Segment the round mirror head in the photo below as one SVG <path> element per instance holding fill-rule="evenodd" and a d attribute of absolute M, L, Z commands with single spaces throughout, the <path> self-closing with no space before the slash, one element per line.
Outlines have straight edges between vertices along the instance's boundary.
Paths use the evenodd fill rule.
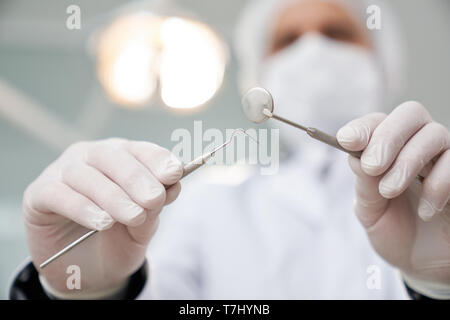
<path fill-rule="evenodd" d="M 262 112 L 265 108 L 272 113 L 274 108 L 273 98 L 269 92 L 263 88 L 259 87 L 256 87 L 251 89 L 243 96 L 242 101 L 242 105 L 245 116 L 251 121 L 255 123 L 261 123 L 270 118 Z"/>

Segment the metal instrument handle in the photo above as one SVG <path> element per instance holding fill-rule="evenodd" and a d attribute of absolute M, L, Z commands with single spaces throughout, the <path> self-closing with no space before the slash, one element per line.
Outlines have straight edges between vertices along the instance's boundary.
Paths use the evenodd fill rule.
<path fill-rule="evenodd" d="M 360 158 L 361 158 L 362 152 L 360 151 L 351 151 L 347 150 L 340 145 L 336 137 L 326 133 L 318 129 L 309 127 L 306 131 L 308 135 L 317 140 L 325 143 L 331 146 L 347 153 L 355 157 Z"/>

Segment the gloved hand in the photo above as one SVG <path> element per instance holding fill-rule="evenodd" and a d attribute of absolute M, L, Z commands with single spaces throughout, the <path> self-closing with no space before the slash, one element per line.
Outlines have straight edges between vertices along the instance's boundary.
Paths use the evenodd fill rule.
<path fill-rule="evenodd" d="M 26 190 L 23 199 L 23 210 L 29 247 L 33 263 L 39 271 L 38 265 L 92 228 L 101 231 L 76 247 L 40 271 L 41 281 L 46 289 L 60 297 L 70 298 L 74 297 L 91 298 L 107 296 L 116 292 L 126 284 L 127 278 L 143 264 L 147 246 L 158 225 L 158 216 L 164 205 L 170 203 L 178 196 L 181 187 L 178 181 L 182 177 L 183 168 L 179 160 L 167 150 L 152 143 L 131 141 L 120 139 L 111 139 L 101 141 L 76 143 L 70 147 L 35 180 Z M 80 267 L 81 275 L 81 290 L 69 290 L 65 284 L 70 274 L 66 274 L 68 265 L 76 265 Z M 164 186 L 171 186 L 167 191 Z"/>
<path fill-rule="evenodd" d="M 355 213 L 364 227 L 375 250 L 387 261 L 400 269 L 407 284 L 421 294 L 435 298 L 450 298 L 450 146 L 450 132 L 442 125 L 433 121 L 425 108 L 417 102 L 407 102 L 400 105 L 390 114 L 373 113 L 352 121 L 338 131 L 337 135 L 338 141 L 344 148 L 354 151 L 364 150 L 360 160 L 353 157 L 349 158 L 350 166 L 356 176 L 356 199 L 354 205 Z M 425 178 L 422 183 L 415 177 L 420 175 Z"/>

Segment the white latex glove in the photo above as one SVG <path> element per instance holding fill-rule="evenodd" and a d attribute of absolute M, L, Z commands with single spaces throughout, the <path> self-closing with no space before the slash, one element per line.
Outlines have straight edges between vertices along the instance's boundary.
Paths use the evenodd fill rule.
<path fill-rule="evenodd" d="M 31 184 L 24 193 L 23 210 L 30 252 L 32 260 L 40 274 L 44 286 L 59 297 L 99 297 L 113 294 L 126 284 L 127 278 L 141 266 L 145 260 L 146 248 L 158 225 L 158 216 L 163 206 L 171 202 L 178 196 L 181 187 L 178 181 L 181 177 L 183 171 L 181 162 L 167 150 L 152 143 L 129 141 L 121 139 L 111 139 L 94 142 L 82 142 L 72 145 Z M 76 247 L 43 269 L 39 270 L 39 264 L 88 231 L 89 228 L 101 231 Z M 69 276 L 66 272 L 68 265 L 78 265 L 81 271 L 81 290 L 67 290 L 66 281 Z M 164 186 L 172 186 L 167 191 Z"/>
<path fill-rule="evenodd" d="M 450 298 L 450 210 L 449 206 L 450 190 L 450 132 L 442 125 L 433 121 L 425 108 L 417 102 L 406 102 L 399 106 L 389 115 L 374 113 L 350 122 L 336 133 L 339 143 L 345 148 L 353 151 L 364 150 L 360 160 L 353 157 L 349 158 L 350 166 L 356 176 L 356 189 L 355 212 L 364 227 L 375 250 L 387 261 L 401 270 L 405 280 L 411 287 L 420 293 L 435 298 Z M 425 178 L 422 184 L 416 177 L 420 173 Z"/>

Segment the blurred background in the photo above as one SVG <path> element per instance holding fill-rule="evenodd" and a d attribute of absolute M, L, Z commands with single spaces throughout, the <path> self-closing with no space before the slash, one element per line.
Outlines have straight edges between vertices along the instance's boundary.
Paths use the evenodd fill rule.
<path fill-rule="evenodd" d="M 140 42 L 127 31 L 149 23 L 138 18 L 130 22 L 123 18 L 100 35 L 99 28 L 120 15 L 116 9 L 128 1 L 117 0 L 43 0 L 37 1 L 15 0 L 0 0 L 0 298 L 5 299 L 8 281 L 16 268 L 28 255 L 21 213 L 21 200 L 24 189 L 69 143 L 82 139 L 97 139 L 113 137 L 152 141 L 170 149 L 176 143 L 170 140 L 171 131 L 178 128 L 193 130 L 193 120 L 203 120 L 203 129 L 212 128 L 225 129 L 251 126 L 241 112 L 239 91 L 236 84 L 236 64 L 232 46 L 235 22 L 245 0 L 174 0 L 173 14 L 187 16 L 188 20 L 161 21 L 153 18 L 151 25 L 161 29 L 165 36 L 155 42 L 155 47 L 163 49 L 164 55 L 155 56 L 160 66 L 161 82 L 157 87 L 153 78 L 142 76 L 140 58 L 132 48 L 124 56 L 114 56 L 115 50 L 131 38 L 137 41 L 129 48 Z M 450 43 L 448 33 L 450 29 L 450 2 L 446 0 L 399 0 L 392 1 L 407 47 L 408 84 L 404 99 L 418 100 L 428 107 L 433 117 L 448 127 L 450 123 Z M 214 59 L 208 59 L 191 50 L 184 50 L 184 56 L 198 59 L 189 66 L 197 71 L 198 81 L 204 81 L 209 87 L 200 92 L 189 90 L 179 93 L 185 83 L 173 75 L 187 64 L 173 64 L 173 55 L 180 51 L 179 41 L 197 41 L 209 50 Z M 81 8 L 81 30 L 70 30 L 66 27 L 67 9 L 72 4 Z M 142 87 L 130 86 L 128 79 L 139 79 Z M 114 30 L 122 30 L 122 35 L 117 35 Z M 97 51 L 99 59 L 98 64 L 94 55 Z M 120 62 L 128 67 L 120 69 Z M 172 36 L 181 33 L 183 37 Z M 115 64 L 115 69 L 108 68 Z"/>

